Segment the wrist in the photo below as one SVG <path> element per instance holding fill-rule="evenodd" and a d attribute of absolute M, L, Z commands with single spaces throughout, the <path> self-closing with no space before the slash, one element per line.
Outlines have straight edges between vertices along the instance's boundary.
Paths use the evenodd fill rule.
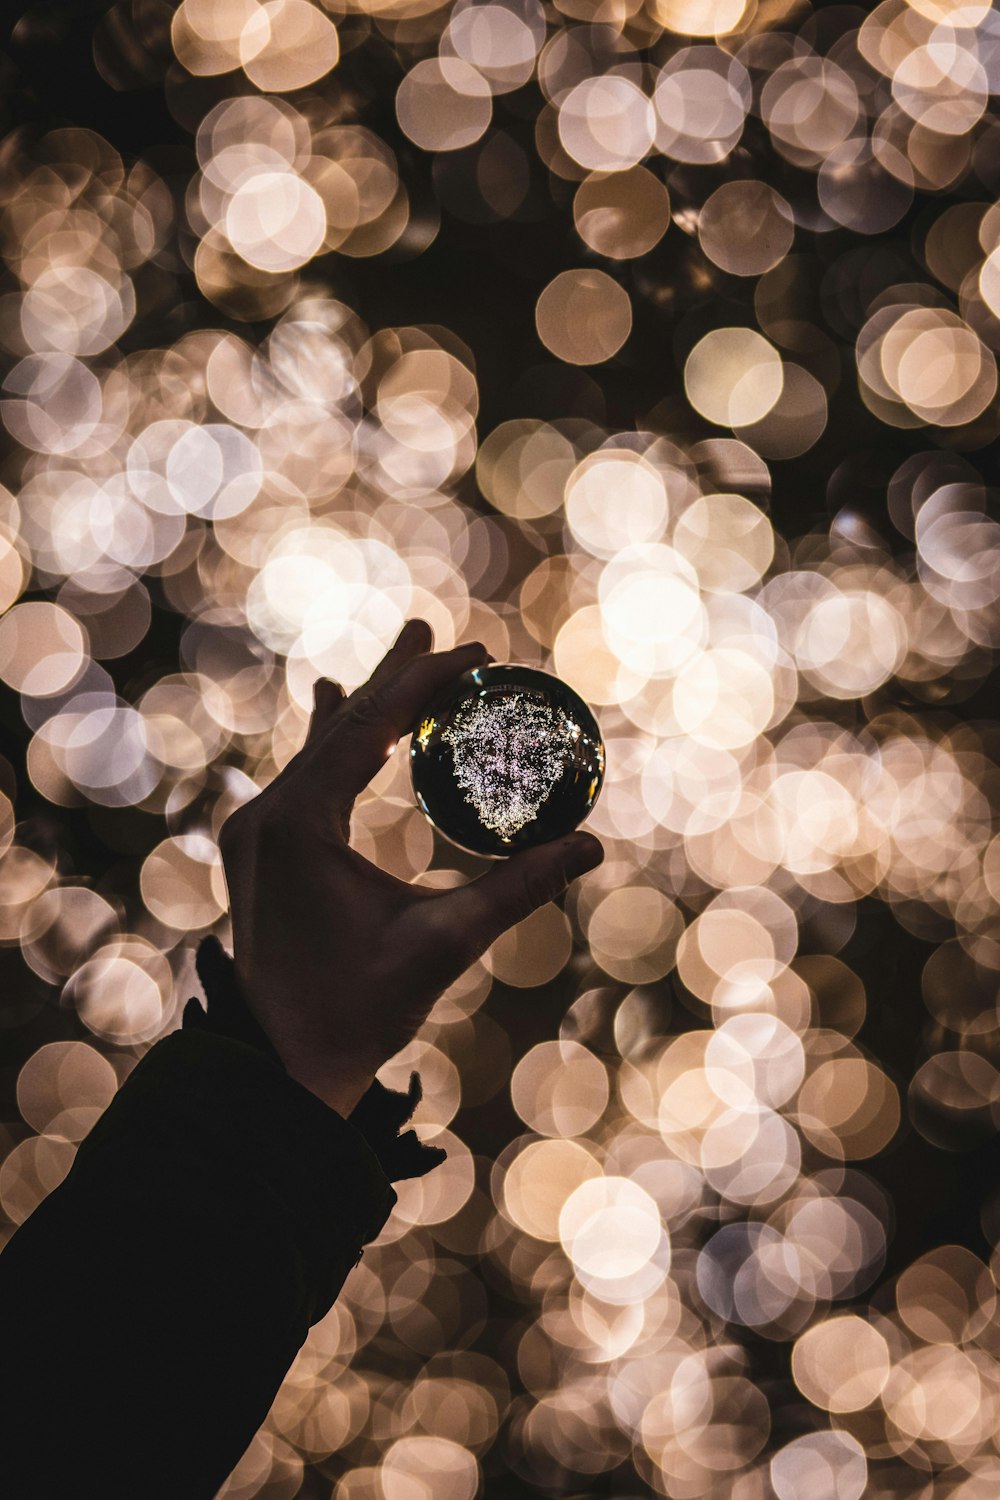
<path fill-rule="evenodd" d="M 233 971 L 245 1008 L 261 1031 L 286 1073 L 346 1119 L 370 1087 L 379 1064 L 378 1059 L 360 1054 L 357 1050 L 333 1051 L 328 1041 L 318 1042 L 300 1022 L 300 993 L 290 991 L 286 976 L 274 975 L 261 963 L 257 964 L 252 982 L 237 956 Z"/>
<path fill-rule="evenodd" d="M 332 1068 L 327 1064 L 318 1065 L 282 1057 L 286 1073 L 319 1098 L 329 1107 L 346 1119 L 367 1092 L 375 1078 L 374 1070 L 346 1065 L 342 1068 Z"/>

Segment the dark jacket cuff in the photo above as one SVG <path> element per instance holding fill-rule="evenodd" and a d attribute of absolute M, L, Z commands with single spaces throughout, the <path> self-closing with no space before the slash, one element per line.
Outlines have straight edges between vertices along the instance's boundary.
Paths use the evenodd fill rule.
<path fill-rule="evenodd" d="M 365 1139 L 389 1181 L 422 1176 L 446 1159 L 443 1149 L 423 1144 L 412 1129 L 400 1135 L 401 1126 L 411 1117 L 423 1094 L 418 1073 L 412 1072 L 407 1092 L 388 1090 L 376 1078 L 349 1117 L 349 1122 Z M 195 997 L 188 1001 L 183 1014 L 183 1030 L 202 1030 L 236 1040 L 264 1055 L 273 1065 L 285 1072 L 279 1055 L 243 1000 L 236 980 L 234 963 L 213 934 L 203 939 L 196 953 L 196 968 L 206 995 L 207 1011 Z M 322 1109 L 328 1108 L 316 1099 Z"/>
<path fill-rule="evenodd" d="M 183 1202 L 195 1192 L 189 1179 L 201 1172 L 218 1181 L 218 1194 L 237 1193 L 242 1200 L 269 1204 L 276 1220 L 287 1224 L 301 1259 L 303 1293 L 312 1322 L 328 1309 L 351 1267 L 361 1258 L 362 1246 L 378 1236 L 397 1198 L 374 1152 L 359 1131 L 252 1047 L 236 1039 L 191 1029 L 175 1032 L 158 1042 L 135 1068 L 108 1111 L 98 1120 L 80 1148 L 69 1181 L 77 1188 L 88 1180 L 103 1181 L 111 1163 L 118 1182 L 154 1182 L 166 1200 Z"/>

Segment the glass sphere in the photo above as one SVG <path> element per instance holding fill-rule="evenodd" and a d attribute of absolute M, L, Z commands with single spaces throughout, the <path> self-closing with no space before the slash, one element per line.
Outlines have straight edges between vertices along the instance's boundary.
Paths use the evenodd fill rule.
<path fill-rule="evenodd" d="M 603 741 L 596 720 L 585 702 L 559 678 L 531 667 L 511 664 L 490 664 L 465 673 L 429 707 L 414 733 L 409 754 L 415 798 L 433 826 L 458 846 L 481 855 L 502 857 L 571 832 L 590 813 L 602 784 L 605 762 Z"/>

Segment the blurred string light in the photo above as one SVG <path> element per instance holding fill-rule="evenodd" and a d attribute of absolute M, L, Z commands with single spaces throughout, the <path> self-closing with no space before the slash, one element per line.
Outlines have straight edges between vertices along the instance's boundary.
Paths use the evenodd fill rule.
<path fill-rule="evenodd" d="M 910 1124 L 932 1145 L 958 1151 L 1000 1127 L 995 728 L 925 711 L 986 676 L 996 647 L 1000 533 L 977 457 L 999 434 L 996 352 L 1000 344 L 1000 19 L 982 0 L 896 0 L 823 12 L 741 0 L 455 1 L 185 0 L 172 12 L 167 102 L 193 134 L 198 167 L 181 185 L 82 127 L 6 139 L 2 211 L 3 421 L 12 444 L 0 491 L 0 678 L 22 703 L 31 784 L 55 808 L 136 809 L 161 819 L 155 844 L 100 884 L 15 822 L 13 771 L 0 789 L 0 936 L 79 1023 L 33 1049 L 17 1076 L 18 1122 L 1 1126 L 0 1204 L 12 1226 L 63 1178 L 84 1135 L 144 1049 L 177 1024 L 200 935 L 228 931 L 217 835 L 224 817 L 285 765 L 302 741 L 315 676 L 361 681 L 409 614 L 430 619 L 440 648 L 475 635 L 494 652 L 558 671 L 599 709 L 609 752 L 608 783 L 593 820 L 609 856 L 571 895 L 511 931 L 442 998 L 420 1035 L 382 1074 L 393 1085 L 422 1070 L 418 1128 L 450 1153 L 431 1177 L 401 1184 L 396 1213 L 298 1357 L 225 1496 L 292 1496 L 309 1465 L 335 1500 L 467 1500 L 504 1467 L 541 1492 L 623 1490 L 738 1500 L 992 1500 L 1000 1484 L 997 1260 L 946 1244 L 880 1284 L 891 1224 L 889 1197 L 863 1166 Z M 529 412 L 479 432 L 475 353 L 442 325 L 370 328 L 325 286 L 322 258 L 418 254 L 439 232 L 409 170 L 342 85 L 342 48 L 394 58 L 396 143 L 431 158 L 435 195 L 457 217 L 489 224 L 521 213 L 539 166 L 579 236 L 574 264 L 539 286 L 534 331 L 556 362 L 612 372 L 672 280 L 632 265 L 666 243 L 670 264 L 708 299 L 707 319 L 662 345 L 663 388 L 683 390 L 686 418 L 613 431 L 571 408 L 546 420 Z M 827 528 L 783 537 L 769 517 L 770 464 L 811 452 L 844 380 L 883 427 L 919 436 L 887 485 L 893 544 L 845 511 Z M 913 1079 L 894 1078 L 858 1040 L 869 998 L 842 952 L 863 896 L 887 904 L 903 928 L 934 945 L 922 977 L 928 1040 Z M 442 886 L 461 879 L 409 798 L 403 747 L 357 806 L 354 843 L 399 876 Z M 559 979 L 571 997 L 558 1037 L 523 1052 L 483 1007 L 494 983 L 528 989 Z M 124 699 L 107 667 L 146 639 L 154 599 L 183 621 L 179 656 Z M 461 1106 L 493 1099 L 509 1089 L 524 1132 L 486 1163 L 453 1130 Z M 195 331 L 150 348 L 143 318 L 186 268 L 202 298 Z M 786 1383 L 759 1381 L 752 1351 L 761 1338 L 790 1351 Z M 916 206 L 912 264 L 879 246 Z M 504 125 L 507 94 L 531 120 L 536 161 Z M 504 1328 L 482 1351 L 490 1285 L 507 1293 Z M 750 284 L 750 319 L 734 322 L 718 287 Z M 100 29 L 95 60 L 113 80 L 121 58 Z M 802 923 L 819 922 L 828 952 L 800 952 Z M 671 988 L 688 1006 L 687 1030 L 666 1015 Z"/>

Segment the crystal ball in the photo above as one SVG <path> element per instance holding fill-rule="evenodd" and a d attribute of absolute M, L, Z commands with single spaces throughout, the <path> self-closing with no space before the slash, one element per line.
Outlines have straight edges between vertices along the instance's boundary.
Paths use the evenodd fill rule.
<path fill-rule="evenodd" d="M 588 816 L 601 788 L 605 763 L 604 747 L 597 721 L 584 701 L 558 677 L 532 667 L 511 664 L 490 664 L 462 674 L 427 710 L 414 731 L 410 751 L 411 772 L 416 801 L 435 828 L 461 848 L 485 856 L 502 857 L 571 832 Z"/>

